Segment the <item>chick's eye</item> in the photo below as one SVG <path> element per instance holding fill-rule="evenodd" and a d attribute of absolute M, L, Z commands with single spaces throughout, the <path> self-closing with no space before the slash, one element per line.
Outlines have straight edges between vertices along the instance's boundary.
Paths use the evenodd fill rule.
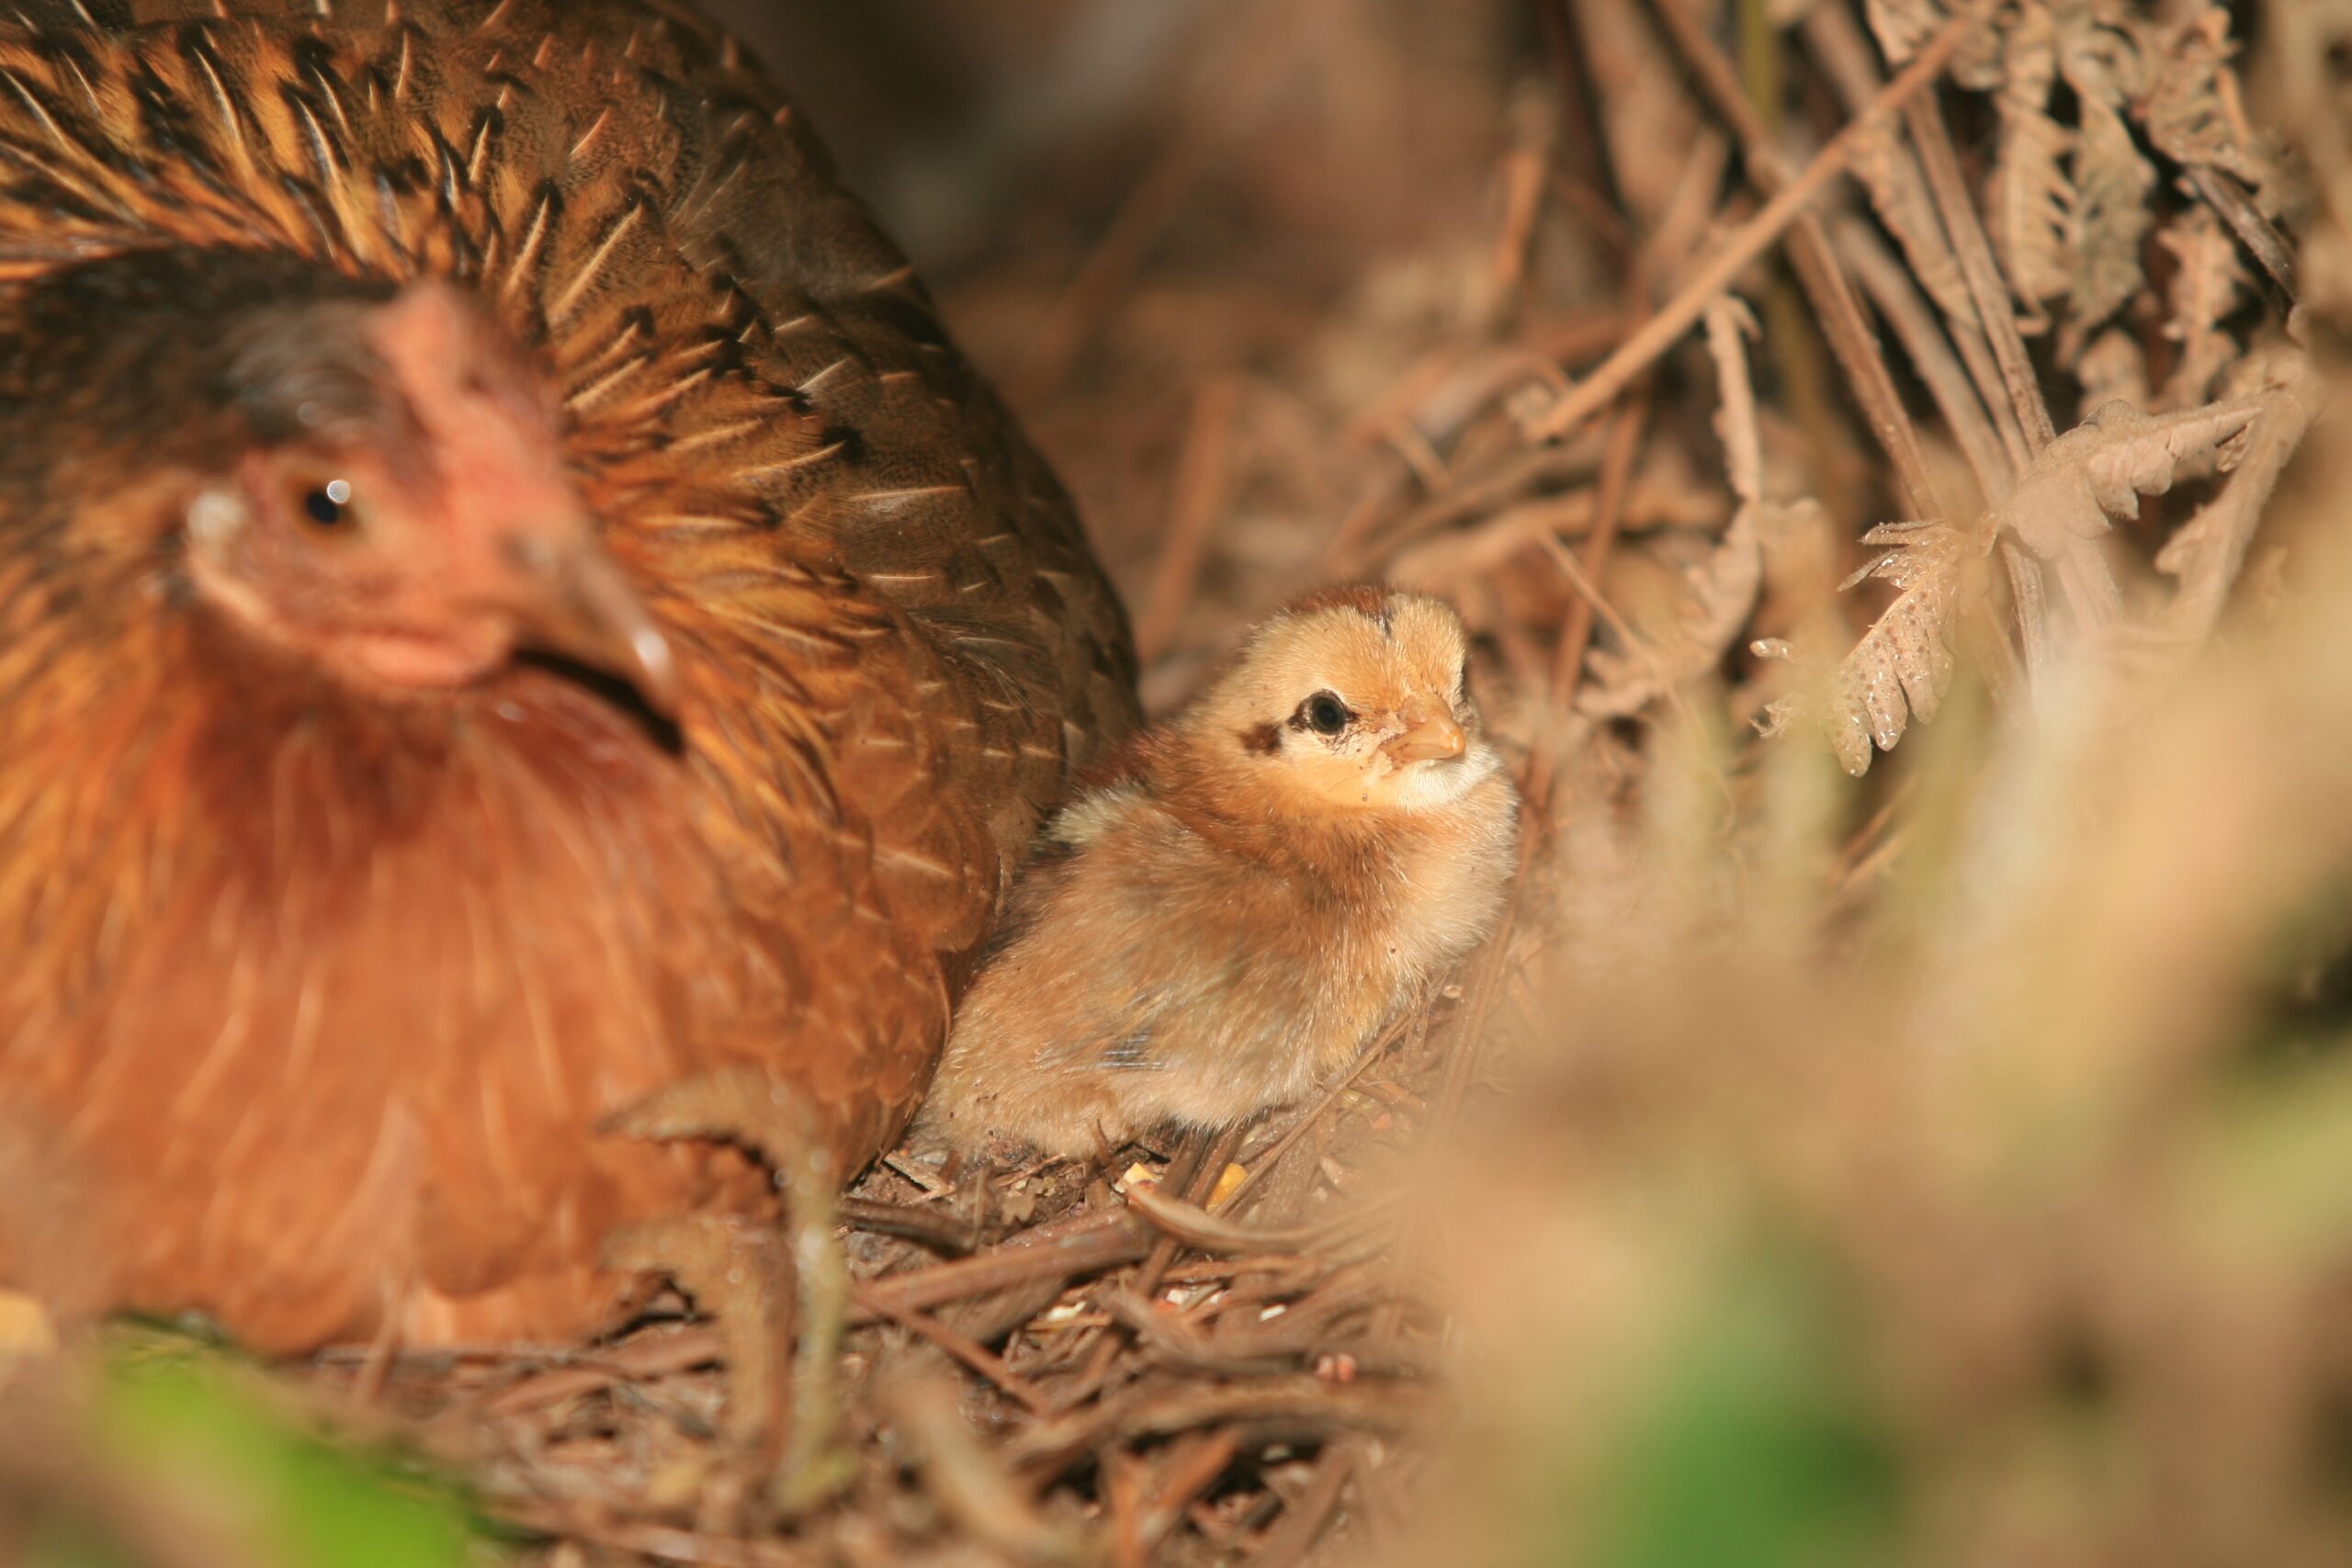
<path fill-rule="evenodd" d="M 297 480 L 290 488 L 297 518 L 311 530 L 323 535 L 353 532 L 359 518 L 352 485 L 340 478 L 319 480 Z"/>
<path fill-rule="evenodd" d="M 1331 693 L 1320 693 L 1308 699 L 1304 707 L 1305 716 L 1309 725 L 1317 732 L 1326 736 L 1336 736 L 1343 730 L 1351 716 L 1342 702 Z"/>

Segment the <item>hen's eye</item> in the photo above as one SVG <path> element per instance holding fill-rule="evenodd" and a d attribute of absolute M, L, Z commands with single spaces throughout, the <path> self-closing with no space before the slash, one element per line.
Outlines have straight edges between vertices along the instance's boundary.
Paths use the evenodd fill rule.
<path fill-rule="evenodd" d="M 1306 701 L 1304 711 L 1308 723 L 1317 732 L 1326 736 L 1335 736 L 1344 729 L 1351 715 L 1342 702 L 1335 695 L 1328 692 L 1317 694 Z"/>
<path fill-rule="evenodd" d="M 357 521 L 357 514 L 353 497 L 353 488 L 346 479 L 335 479 L 311 484 L 298 485 L 296 502 L 300 518 L 314 530 L 327 533 L 348 532 Z"/>

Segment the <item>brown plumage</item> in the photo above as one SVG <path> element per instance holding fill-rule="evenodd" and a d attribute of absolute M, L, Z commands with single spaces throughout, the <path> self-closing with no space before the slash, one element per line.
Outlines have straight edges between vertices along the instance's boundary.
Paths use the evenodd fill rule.
<path fill-rule="evenodd" d="M 568 1334 L 594 1325 L 616 1295 L 594 1258 L 613 1224 L 757 1190 L 738 1160 L 598 1135 L 600 1118 L 698 1072 L 752 1063 L 806 1100 L 843 1172 L 893 1134 L 925 1082 L 956 997 L 1040 815 L 1134 716 L 1125 621 L 1060 491 L 942 333 L 928 300 L 793 115 L 730 41 L 665 0 L 29 0 L 0 11 L 0 1149 L 22 1180 L 0 1202 L 0 1274 L 76 1288 L 85 1305 L 205 1311 L 269 1348 L 389 1330 L 416 1340 Z"/>
<path fill-rule="evenodd" d="M 1482 732 L 1468 689 L 1468 644 L 1459 617 L 1437 599 L 1353 587 L 1309 596 L 1267 622 L 1187 709 L 1142 736 L 1048 826 L 991 954 L 958 1017 L 918 1133 L 966 1152 L 986 1152 L 1001 1138 L 1058 1155 L 1082 1155 L 1168 1123 L 1217 1129 L 1301 1096 L 1351 1061 L 1419 987 L 1468 949 L 1494 921 L 1515 862 L 1517 794 Z"/>

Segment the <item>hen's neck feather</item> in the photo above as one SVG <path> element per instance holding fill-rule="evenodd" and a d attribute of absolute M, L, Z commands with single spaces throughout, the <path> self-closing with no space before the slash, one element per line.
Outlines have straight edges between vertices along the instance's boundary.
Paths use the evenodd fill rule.
<path fill-rule="evenodd" d="M 64 1005 L 106 987 L 122 964 L 147 962 L 182 942 L 191 964 L 231 958 L 228 946 L 317 944 L 406 920 L 437 930 L 467 901 L 495 909 L 525 900 L 558 931 L 594 921 L 597 891 L 621 887 L 647 903 L 707 907 L 695 925 L 707 924 L 721 899 L 698 869 L 678 761 L 652 743 L 635 716 L 552 672 L 519 668 L 480 690 L 395 702 L 349 691 L 300 660 L 253 645 L 150 579 L 77 594 L 39 590 L 0 592 L 21 611 L 0 657 L 0 747 L 13 761 L 0 774 L 0 942 L 27 958 L 15 981 Z M 198 918 L 210 931 L 162 932 L 158 924 Z"/>

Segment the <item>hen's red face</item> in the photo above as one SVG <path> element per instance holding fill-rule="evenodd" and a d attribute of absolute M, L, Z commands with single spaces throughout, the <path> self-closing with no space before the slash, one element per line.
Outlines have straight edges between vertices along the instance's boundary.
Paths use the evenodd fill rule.
<path fill-rule="evenodd" d="M 185 520 L 188 572 L 198 596 L 236 625 L 364 689 L 413 692 L 459 687 L 487 677 L 526 649 L 557 655 L 623 678 L 659 713 L 673 713 L 679 680 L 669 645 L 633 584 L 603 546 L 565 468 L 557 423 L 539 377 L 479 305 L 447 284 L 418 284 L 382 302 L 339 306 L 319 324 L 351 340 L 343 345 L 260 341 L 240 377 L 276 382 L 252 391 L 290 413 L 287 435 L 254 446 L 188 500 Z"/>

